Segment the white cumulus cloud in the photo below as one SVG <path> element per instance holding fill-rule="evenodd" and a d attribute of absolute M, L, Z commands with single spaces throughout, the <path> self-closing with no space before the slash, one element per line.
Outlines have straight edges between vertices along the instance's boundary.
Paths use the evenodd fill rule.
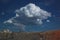
<path fill-rule="evenodd" d="M 51 18 L 51 13 L 48 12 L 42 9 L 38 6 L 32 3 L 31 3 L 27 5 L 23 7 L 22 7 L 19 9 L 15 11 L 16 15 L 16 16 L 4 22 L 5 23 L 11 23 L 16 24 L 17 22 L 18 25 L 21 24 L 25 25 L 26 23 L 26 25 L 31 24 L 35 24 L 36 26 L 36 24 L 40 25 L 43 24 L 43 20 L 48 19 L 50 16 Z"/>
<path fill-rule="evenodd" d="M 42 9 L 38 6 L 34 5 L 36 4 L 31 3 L 23 7 L 18 10 L 16 10 L 16 14 L 18 14 L 23 17 L 25 17 L 25 19 L 28 18 L 28 19 L 31 18 L 31 19 L 34 18 L 36 19 L 32 19 L 35 20 L 35 23 L 42 24 L 43 23 L 42 20 L 49 19 L 47 18 L 51 17 L 51 13 L 48 12 Z M 31 21 L 31 20 L 30 20 L 30 21 Z"/>

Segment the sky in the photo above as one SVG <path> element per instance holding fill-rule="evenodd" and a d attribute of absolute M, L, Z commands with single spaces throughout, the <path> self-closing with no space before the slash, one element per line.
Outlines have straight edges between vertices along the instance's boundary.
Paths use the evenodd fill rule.
<path fill-rule="evenodd" d="M 25 31 L 25 32 L 43 32 L 43 31 L 50 31 L 50 30 L 60 30 L 60 0 L 0 0 L 0 30 L 3 30 L 3 29 L 8 29 L 15 32 L 22 31 L 22 32 Z M 36 19 L 34 19 L 34 21 L 31 21 L 32 18 L 31 18 L 31 16 L 27 15 L 27 17 L 25 17 L 26 16 L 26 13 L 25 13 L 26 11 L 23 11 L 24 14 L 23 17 L 19 17 L 17 18 L 17 17 L 15 17 L 16 16 L 16 14 L 20 13 L 19 11 L 21 11 L 22 12 L 20 9 L 22 8 L 22 11 L 24 8 L 21 7 L 26 7 L 27 8 L 27 5 L 29 5 L 31 3 L 40 8 L 43 10 L 43 14 L 46 13 L 44 11 L 46 11 L 46 12 L 51 14 L 51 17 L 48 17 L 48 15 L 46 17 L 48 17 L 47 19 L 42 19 L 43 20 L 43 23 L 42 24 L 38 24 L 38 25 L 34 24 L 36 21 L 35 21 Z M 4 23 L 6 21 L 10 19 L 13 19 L 14 22 L 15 20 L 18 21 L 17 23 L 20 21 L 20 23 L 18 25 L 20 25 L 20 26 L 17 26 L 15 23 L 13 24 L 13 23 Z M 15 13 L 16 10 L 18 10 L 18 12 L 17 13 Z M 40 19 L 41 20 L 39 17 L 41 16 L 37 17 L 37 19 Z M 41 23 L 40 21 L 37 21 Z M 33 11 L 34 13 L 35 11 Z M 20 16 L 20 14 L 18 16 Z M 21 18 L 20 20 L 19 18 Z M 27 20 L 24 20 L 27 19 Z M 28 10 L 30 10 L 28 9 Z M 36 10 L 38 10 L 36 9 Z M 21 24 L 21 23 L 23 23 Z M 34 8 L 34 7 L 33 7 Z M 28 13 L 27 13 L 28 14 Z M 25 16 L 24 16 L 25 15 Z M 33 17 L 34 18 L 34 17 Z M 31 19 L 30 18 L 31 18 Z M 11 22 L 11 21 L 10 21 Z M 15 24 L 15 25 L 14 24 Z M 21 26 L 21 27 L 20 27 Z"/>

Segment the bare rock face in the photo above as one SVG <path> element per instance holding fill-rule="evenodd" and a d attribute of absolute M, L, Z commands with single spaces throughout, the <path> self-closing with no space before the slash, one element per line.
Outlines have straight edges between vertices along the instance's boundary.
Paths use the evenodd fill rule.
<path fill-rule="evenodd" d="M 0 40 L 60 40 L 60 31 L 55 31 L 43 32 L 10 32 L 2 31 L 4 32 L 0 32 Z"/>

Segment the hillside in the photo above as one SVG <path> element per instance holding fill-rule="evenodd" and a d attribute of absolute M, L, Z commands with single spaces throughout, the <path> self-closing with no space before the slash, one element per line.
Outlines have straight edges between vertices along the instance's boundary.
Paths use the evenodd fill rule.
<path fill-rule="evenodd" d="M 14 32 L 2 31 L 4 32 L 0 32 L 0 40 L 60 40 L 60 31 L 55 31 L 43 32 Z"/>

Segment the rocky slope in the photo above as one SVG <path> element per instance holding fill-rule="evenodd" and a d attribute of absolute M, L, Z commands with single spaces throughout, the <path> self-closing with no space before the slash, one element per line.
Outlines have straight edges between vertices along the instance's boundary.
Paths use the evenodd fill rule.
<path fill-rule="evenodd" d="M 15 32 L 3 31 L 4 32 L 0 32 L 0 40 L 60 40 L 60 31 L 55 31 L 43 32 L 16 32 L 18 33 Z"/>

